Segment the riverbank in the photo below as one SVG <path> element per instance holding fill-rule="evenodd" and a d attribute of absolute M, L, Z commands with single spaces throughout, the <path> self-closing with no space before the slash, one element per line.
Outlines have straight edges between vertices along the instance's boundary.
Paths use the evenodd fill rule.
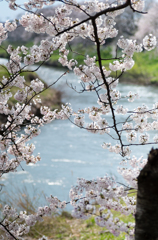
<path fill-rule="evenodd" d="M 125 238 L 125 233 L 122 232 L 119 237 L 117 237 L 112 234 L 104 227 L 99 227 L 95 222 L 95 217 L 92 217 L 87 220 L 77 219 L 72 217 L 70 212 L 65 211 L 60 212 L 62 213 L 56 214 L 52 214 L 52 216 L 48 217 L 43 217 L 43 221 L 39 222 L 37 222 L 34 226 L 30 228 L 30 232 L 22 238 L 25 240 L 36 240 L 42 237 L 42 236 L 46 236 L 49 240 L 53 239 L 54 240 L 93 240 L 121 240 Z M 126 216 L 117 212 L 112 210 L 111 212 L 113 213 L 114 218 L 118 218 L 122 221 L 126 223 L 130 222 L 134 222 L 134 218 L 132 215 Z M 0 235 L 3 235 L 3 231 L 1 229 L 0 231 Z M 4 240 L 8 240 L 5 237 Z M 31 212 L 32 214 L 35 212 Z M 31 205 L 33 204 L 32 202 Z"/>
<path fill-rule="evenodd" d="M 88 240 L 117 240 L 121 240 L 125 238 L 125 233 L 121 233 L 119 237 L 115 237 L 104 227 L 99 227 L 95 222 L 95 216 L 93 216 L 87 220 L 77 219 L 72 217 L 71 212 L 65 211 L 60 212 L 52 215 L 48 217 L 43 217 L 43 221 L 37 222 L 34 226 L 30 228 L 30 232 L 26 235 L 25 235 L 23 239 L 28 240 L 35 240 L 41 238 L 43 235 L 49 238 L 47 239 L 60 240 L 81 240 L 79 239 Z M 2 187 L 2 192 L 5 196 L 5 200 L 0 200 L 0 209 L 2 209 L 5 204 L 12 206 L 19 211 L 25 211 L 29 214 L 35 214 L 36 210 L 39 206 L 39 200 L 42 200 L 44 206 L 48 204 L 45 201 L 45 194 L 42 192 L 38 192 L 38 190 L 34 188 L 34 196 L 29 196 L 28 189 L 24 187 L 20 190 L 15 186 L 13 185 L 14 189 L 10 192 L 4 191 Z M 114 218 L 118 218 L 122 221 L 126 223 L 130 222 L 134 222 L 134 218 L 132 215 L 126 216 L 116 211 L 111 210 Z M 130 192 L 130 197 L 135 197 L 137 193 Z M 99 215 L 99 210 L 98 212 L 99 205 L 96 205 L 96 215 Z M 3 232 L 0 228 L 0 237 Z M 15 189 L 16 194 L 12 195 Z"/>
<path fill-rule="evenodd" d="M 134 54 L 134 59 L 135 63 L 134 67 L 130 70 L 126 72 L 121 76 L 120 81 L 121 82 L 129 84 L 148 85 L 153 85 L 158 86 L 158 54 L 155 49 L 150 52 L 145 51 L 143 52 Z M 96 55 L 95 48 L 93 47 L 92 46 L 90 50 L 89 47 L 85 47 L 80 44 L 78 45 L 73 47 L 70 52 L 68 56 L 68 59 L 76 59 L 79 65 L 84 63 L 84 58 L 87 54 L 91 57 L 95 55 Z M 54 51 L 49 60 L 44 63 L 45 67 L 46 66 L 57 68 L 63 68 L 59 62 L 58 61 L 59 55 L 58 51 Z M 111 51 L 112 53 L 112 47 L 102 46 L 101 48 L 102 58 L 107 59 L 111 58 L 112 56 Z M 2 49 L 0 49 L 0 57 L 2 58 L 6 58 L 8 57 L 6 52 Z M 103 65 L 107 68 L 110 61 L 103 61 Z"/>
<path fill-rule="evenodd" d="M 135 53 L 134 58 L 135 63 L 134 67 L 130 70 L 124 73 L 120 80 L 120 82 L 123 82 L 127 84 L 129 83 L 129 84 L 148 85 L 158 86 L 158 70 L 157 72 L 158 66 L 158 54 L 156 51 L 158 50 L 153 50 L 150 52 L 145 51 L 141 53 Z"/>
<path fill-rule="evenodd" d="M 64 212 L 60 215 L 58 215 L 44 218 L 44 220 L 45 221 L 36 223 L 34 227 L 31 227 L 31 229 L 28 235 L 23 237 L 24 240 L 36 240 L 42 237 L 43 235 L 47 237 L 48 240 L 82 240 L 114 240 L 121 240 L 125 238 L 125 233 L 121 233 L 119 237 L 116 237 L 112 234 L 106 229 L 98 226 L 96 225 L 94 217 L 91 218 L 87 220 L 83 220 L 77 219 L 72 218 L 70 213 L 66 212 Z M 125 221 L 127 222 L 128 220 L 133 222 L 134 218 L 130 216 L 128 217 L 123 217 L 123 215 L 120 217 Z M 4 240 L 8 240 L 5 237 Z M 1 231 L 0 234 L 2 234 Z"/>
<path fill-rule="evenodd" d="M 40 94 L 41 102 L 42 100 L 42 105 L 48 106 L 51 110 L 58 109 L 62 108 L 61 107 L 62 102 L 61 100 L 62 96 L 62 92 L 53 88 L 48 88 L 48 89 L 44 91 Z M 28 84 L 29 85 L 31 80 L 38 78 L 40 78 L 39 77 L 36 72 L 24 72 L 26 73 L 22 74 L 25 78 L 26 84 Z M 32 100 L 32 114 L 34 114 L 39 117 L 41 117 L 40 110 L 41 104 L 37 103 L 35 104 Z M 4 76 L 8 77 L 7 76 L 6 70 L 1 66 L 0 69 L 0 80 Z M 15 97 L 11 97 L 8 102 L 10 108 L 14 105 L 15 105 L 17 101 L 13 98 Z M 0 122 L 1 124 L 6 122 L 7 120 L 7 116 L 3 114 L 0 114 Z M 11 89 L 11 92 L 14 94 L 17 89 L 16 87 L 15 87 Z M 45 88 L 46 88 L 49 86 L 41 79 L 44 84 Z"/>
<path fill-rule="evenodd" d="M 151 85 L 158 86 L 158 70 L 157 72 L 158 66 L 158 55 L 154 50 L 150 52 L 145 51 L 145 52 L 140 53 L 135 53 L 134 58 L 135 63 L 134 67 L 130 70 L 126 72 L 121 76 L 120 81 L 122 83 L 130 84 L 145 85 Z M 50 60 L 45 63 L 46 66 L 61 68 L 61 64 L 58 61 L 58 57 L 60 57 L 56 54 L 51 56 Z M 83 55 L 89 54 L 82 50 L 80 55 L 76 55 L 75 53 L 71 53 L 69 59 L 73 58 L 77 60 L 79 65 L 83 63 L 84 57 Z M 107 48 L 105 52 L 105 49 L 102 49 L 102 58 L 108 58 L 112 57 L 111 54 L 111 48 Z M 107 61 L 103 60 L 103 64 L 108 70 L 109 66 L 109 63 L 113 61 Z M 91 50 L 89 55 L 91 56 L 95 55 L 95 50 Z M 117 74 L 119 75 L 119 71 Z M 114 75 L 115 77 L 115 73 L 113 73 Z M 80 52 L 80 50 L 77 51 Z"/>
<path fill-rule="evenodd" d="M 46 217 L 43 222 L 39 222 L 33 227 L 32 227 L 30 232 L 27 237 L 23 238 L 26 240 L 34 240 L 38 239 L 44 235 L 48 237 L 48 239 L 59 240 L 82 240 L 80 239 L 87 240 L 117 240 L 121 240 L 125 238 L 125 233 L 121 233 L 119 237 L 117 237 L 112 234 L 104 227 L 103 228 L 98 226 L 95 222 L 95 218 L 93 217 L 87 220 L 76 219 L 72 217 L 70 213 L 64 211 L 59 215 L 55 215 L 51 217 Z M 133 222 L 135 218 L 130 215 L 131 216 L 125 216 L 113 211 L 114 217 L 118 217 L 126 223 L 130 221 Z"/>

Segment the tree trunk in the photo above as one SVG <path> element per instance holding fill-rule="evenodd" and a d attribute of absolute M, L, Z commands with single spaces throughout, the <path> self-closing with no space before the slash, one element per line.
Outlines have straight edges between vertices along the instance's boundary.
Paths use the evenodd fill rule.
<path fill-rule="evenodd" d="M 135 220 L 136 220 L 135 235 L 135 240 L 158 240 L 158 149 L 152 149 L 149 154 L 148 159 L 148 161 L 144 168 L 142 169 L 138 177 L 138 185 L 137 202 Z"/>

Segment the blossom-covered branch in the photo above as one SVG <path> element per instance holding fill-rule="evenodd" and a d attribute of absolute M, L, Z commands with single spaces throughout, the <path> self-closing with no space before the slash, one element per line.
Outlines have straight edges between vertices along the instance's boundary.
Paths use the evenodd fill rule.
<path fill-rule="evenodd" d="M 130 197 L 130 189 L 137 189 L 137 178 L 141 169 L 146 163 L 146 159 L 131 157 L 130 145 L 158 144 L 158 134 L 150 141 L 148 131 L 153 130 L 158 130 L 158 102 L 151 108 L 145 105 L 132 109 L 132 102 L 139 97 L 137 93 L 129 92 L 123 97 L 118 89 L 119 80 L 125 72 L 131 69 L 134 65 L 133 55 L 144 50 L 150 51 L 156 47 L 156 37 L 151 34 L 147 35 L 139 44 L 136 40 L 120 37 L 117 41 L 116 48 L 118 53 L 115 58 L 103 58 L 101 48 L 109 38 L 116 38 L 119 32 L 115 27 L 117 16 L 123 13 L 125 8 L 129 7 L 135 12 L 143 13 L 144 1 L 140 0 L 129 0 L 112 3 L 108 2 L 90 1 L 80 4 L 72 0 L 58 1 L 64 4 L 57 7 L 53 16 L 46 16 L 32 9 L 41 9 L 46 5 L 52 5 L 54 1 L 45 0 L 30 0 L 22 6 L 16 4 L 16 0 L 9 0 L 9 7 L 13 10 L 20 8 L 26 12 L 18 21 L 8 21 L 4 24 L 0 23 L 0 43 L 7 39 L 9 32 L 14 31 L 20 24 L 28 32 L 33 32 L 39 34 L 44 33 L 48 35 L 49 39 L 42 40 L 39 44 L 29 48 L 23 45 L 16 48 L 10 45 L 6 50 L 10 57 L 7 63 L 2 66 L 6 71 L 0 83 L 0 113 L 7 115 L 7 120 L 0 128 L 0 176 L 9 172 L 15 171 L 22 161 L 28 163 L 35 163 L 40 160 L 40 155 L 34 156 L 33 152 L 36 146 L 27 142 L 40 134 L 40 127 L 56 119 L 68 119 L 78 127 L 95 134 L 100 133 L 108 136 L 108 142 L 104 142 L 102 147 L 127 158 L 120 163 L 125 167 L 117 169 L 129 185 L 125 186 L 119 184 L 108 176 L 92 180 L 79 179 L 77 186 L 70 189 L 70 203 L 73 207 L 72 216 L 79 218 L 86 219 L 92 215 L 96 215 L 96 222 L 100 227 L 105 227 L 117 237 L 121 232 L 126 232 L 126 240 L 134 239 L 134 224 L 121 222 L 119 218 L 113 218 L 112 209 L 126 215 L 135 214 L 136 208 L 136 201 L 134 197 Z M 59 52 L 59 63 L 74 73 L 80 79 L 82 88 L 81 93 L 94 91 L 98 99 L 96 106 L 88 107 L 76 111 L 71 108 L 71 104 L 62 105 L 61 111 L 52 111 L 46 106 L 41 106 L 40 110 L 42 117 L 35 116 L 32 112 L 32 100 L 40 102 L 37 96 L 46 89 L 42 81 L 37 78 L 28 83 L 21 74 L 28 71 L 28 67 L 33 65 L 35 71 L 52 56 L 55 50 Z M 25 234 L 29 232 L 29 227 L 34 225 L 37 221 L 41 221 L 43 216 L 48 215 L 65 207 L 67 203 L 52 196 L 48 200 L 50 206 L 40 207 L 35 214 L 28 215 L 25 211 L 18 213 L 15 209 L 7 205 L 4 207 L 2 220 L 0 226 L 5 232 L 8 239 L 20 239 Z M 95 56 L 86 55 L 82 64 L 78 64 L 77 60 L 68 58 L 71 50 L 70 43 L 78 37 L 88 41 L 95 46 Z M 74 18 L 71 12 L 79 12 L 85 15 L 84 19 Z M 119 102 L 123 99 L 130 103 L 130 109 L 126 108 Z M 16 102 L 13 107 L 9 107 L 8 100 L 13 97 Z M 99 213 L 96 214 L 95 204 L 99 204 Z M 111 115 L 111 122 L 107 122 L 107 115 Z M 122 122 L 118 121 L 118 115 L 122 115 Z M 65 73 L 49 86 L 54 85 Z M 114 145 L 110 144 L 112 138 Z M 76 86 L 71 86 L 74 90 Z M 39 64 L 38 68 L 35 64 Z"/>

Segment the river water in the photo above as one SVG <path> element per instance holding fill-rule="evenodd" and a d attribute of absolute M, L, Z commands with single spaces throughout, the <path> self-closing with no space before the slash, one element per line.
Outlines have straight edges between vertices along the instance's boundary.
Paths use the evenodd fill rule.
<path fill-rule="evenodd" d="M 16 173 L 5 174 L 2 180 L 7 190 L 10 187 L 12 182 L 14 186 L 21 188 L 26 187 L 31 195 L 34 188 L 41 192 L 43 191 L 46 196 L 52 195 L 57 196 L 62 200 L 69 201 L 69 190 L 72 185 L 75 185 L 78 177 L 82 177 L 88 179 L 92 179 L 103 176 L 107 173 L 122 182 L 122 179 L 117 172 L 117 168 L 122 158 L 118 155 L 109 152 L 101 148 L 101 144 L 105 141 L 107 141 L 107 135 L 92 134 L 71 124 L 69 120 L 57 120 L 45 126 L 41 129 L 41 134 L 32 140 L 36 147 L 35 153 L 40 152 L 42 160 L 35 165 L 31 165 L 27 166 L 23 164 L 24 172 L 20 167 Z M 63 92 L 63 102 L 70 102 L 74 110 L 81 109 L 93 105 L 97 106 L 97 99 L 96 95 L 88 92 L 81 94 L 77 93 L 67 86 L 66 81 L 73 84 L 79 90 L 81 89 L 78 78 L 72 73 L 69 73 L 62 78 L 54 87 Z M 132 85 L 128 84 L 120 84 L 118 88 L 121 92 L 122 96 L 126 96 L 129 91 L 137 92 L 141 97 L 132 104 L 132 109 L 139 105 L 146 104 L 152 108 L 153 103 L 158 101 L 158 88 Z M 52 68 L 43 66 L 38 71 L 39 76 L 49 84 L 56 80 L 64 71 Z M 133 155 L 146 157 L 151 147 L 152 146 L 138 147 L 133 147 Z M 130 103 L 122 99 L 122 103 L 130 109 Z M 108 121 L 112 121 L 110 115 L 106 117 Z M 0 62 L 1 64 L 4 60 L 0 58 Z M 111 142 L 110 138 L 107 142 Z"/>

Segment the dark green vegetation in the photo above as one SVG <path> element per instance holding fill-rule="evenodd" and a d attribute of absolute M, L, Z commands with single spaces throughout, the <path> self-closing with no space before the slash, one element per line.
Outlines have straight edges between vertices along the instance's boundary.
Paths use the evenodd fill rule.
<path fill-rule="evenodd" d="M 86 47 L 81 44 L 77 44 L 79 45 L 72 45 L 74 46 L 67 48 L 69 49 L 69 53 L 68 57 L 69 61 L 71 59 L 75 59 L 78 63 L 78 65 L 84 64 L 84 60 L 88 54 L 90 58 L 97 55 L 95 46 L 86 46 Z M 54 52 L 51 57 L 49 61 L 45 63 L 47 64 L 45 65 L 56 66 L 61 67 L 61 65 L 58 61 L 59 55 L 58 51 L 54 51 Z M 111 47 L 103 46 L 101 47 L 102 53 L 102 58 L 108 58 L 108 59 L 112 57 L 111 51 Z"/>

